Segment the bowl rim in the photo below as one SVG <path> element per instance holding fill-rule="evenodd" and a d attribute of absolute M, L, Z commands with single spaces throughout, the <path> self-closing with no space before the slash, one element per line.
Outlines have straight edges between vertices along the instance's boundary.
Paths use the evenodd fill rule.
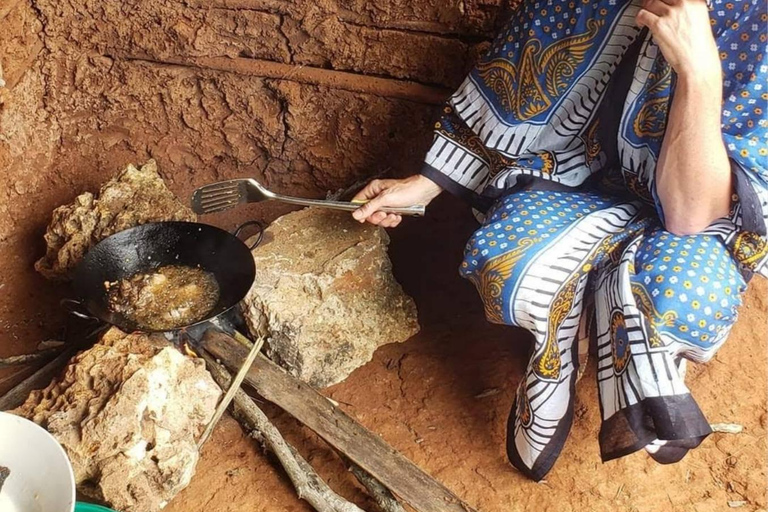
<path fill-rule="evenodd" d="M 36 423 L 22 416 L 8 412 L 0 411 L 0 424 L 5 421 L 17 421 L 22 424 L 32 425 L 32 430 L 37 429 L 52 441 L 57 451 L 63 458 L 66 462 L 67 474 L 71 490 L 70 505 L 68 512 L 73 512 L 75 507 L 76 499 L 76 487 L 73 467 L 71 461 L 63 447 L 53 435 L 45 429 Z"/>

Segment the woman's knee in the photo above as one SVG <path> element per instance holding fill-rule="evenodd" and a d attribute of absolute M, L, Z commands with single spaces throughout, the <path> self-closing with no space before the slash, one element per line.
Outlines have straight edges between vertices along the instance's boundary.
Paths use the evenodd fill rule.
<path fill-rule="evenodd" d="M 678 338 L 704 347 L 721 340 L 736 320 L 738 308 L 741 304 L 741 295 L 746 288 L 746 284 L 729 252 L 720 239 L 710 235 L 677 236 L 660 230 L 646 238 L 637 254 L 635 282 L 642 285 L 649 295 L 656 314 L 667 320 L 661 328 Z"/>

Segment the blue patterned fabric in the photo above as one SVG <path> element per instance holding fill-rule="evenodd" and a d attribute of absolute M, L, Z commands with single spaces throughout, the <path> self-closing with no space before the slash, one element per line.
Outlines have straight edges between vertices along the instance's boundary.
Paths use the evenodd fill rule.
<path fill-rule="evenodd" d="M 445 106 L 422 173 L 446 189 L 468 199 L 483 215 L 483 225 L 468 243 L 460 273 L 477 285 L 489 321 L 527 328 L 536 343 L 508 422 L 507 451 L 512 463 L 532 478 L 541 479 L 554 464 L 566 439 L 573 416 L 573 393 L 579 362 L 579 340 L 590 334 L 597 344 L 600 399 L 603 422 L 599 437 L 604 461 L 644 448 L 659 462 L 674 462 L 700 443 L 711 430 L 684 382 L 681 370 L 685 360 L 706 361 L 722 346 L 734 322 L 747 279 L 754 273 L 768 274 L 768 157 L 767 88 L 766 0 L 711 1 L 710 20 L 723 65 L 724 81 L 722 131 L 734 178 L 734 201 L 729 216 L 716 220 L 700 235 L 680 238 L 664 230 L 662 213 L 656 197 L 654 174 L 677 78 L 648 33 L 634 26 L 640 1 L 612 0 L 541 0 L 523 2 L 482 59 Z"/>
<path fill-rule="evenodd" d="M 487 53 L 449 101 L 435 129 L 435 141 L 427 155 L 422 173 L 451 191 L 468 199 L 479 211 L 486 211 L 500 196 L 536 184 L 537 188 L 564 189 L 582 186 L 596 176 L 617 174 L 624 189 L 650 204 L 655 204 L 654 172 L 663 139 L 670 102 L 674 92 L 675 75 L 650 36 L 633 24 L 640 2 L 567 0 L 523 2 Z M 724 66 L 723 136 L 735 178 L 735 202 L 731 215 L 717 229 L 744 272 L 768 274 L 768 240 L 765 233 L 768 216 L 768 84 L 768 46 L 763 28 L 768 19 L 765 0 L 712 1 L 711 25 Z"/>
<path fill-rule="evenodd" d="M 639 201 L 626 201 L 595 193 L 525 191 L 504 197 L 488 214 L 486 222 L 468 242 L 460 273 L 477 286 L 489 321 L 525 328 L 534 334 L 535 346 L 509 421 L 508 452 L 514 465 L 536 480 L 543 477 L 555 461 L 567 437 L 573 413 L 573 389 L 579 362 L 576 356 L 579 324 L 584 313 L 595 314 L 601 408 L 604 420 L 601 436 L 601 453 L 606 461 L 664 440 L 676 443 L 654 450 L 659 460 L 683 442 L 686 449 L 696 446 L 711 430 L 677 371 L 682 358 L 706 362 L 724 342 L 735 320 L 746 284 L 722 239 L 711 235 L 679 237 L 663 230 L 652 210 Z M 683 411 L 684 419 L 673 423 L 668 419 Z M 592 296 L 594 313 L 586 306 Z M 676 458 L 685 453 L 675 449 Z"/>

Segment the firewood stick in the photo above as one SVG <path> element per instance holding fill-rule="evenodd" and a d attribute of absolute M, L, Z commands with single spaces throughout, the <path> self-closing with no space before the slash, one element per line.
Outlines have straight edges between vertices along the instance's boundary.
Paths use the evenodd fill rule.
<path fill-rule="evenodd" d="M 255 361 L 245 380 L 262 397 L 278 406 L 321 437 L 331 446 L 344 454 L 388 488 L 406 504 L 421 512 L 470 512 L 474 509 L 387 443 L 337 407 L 326 397 L 294 377 L 265 357 L 259 356 Z M 247 348 L 238 343 L 226 334 L 209 329 L 201 340 L 206 350 L 230 369 L 239 368 L 247 354 Z"/>
<path fill-rule="evenodd" d="M 373 499 L 382 512 L 405 512 L 404 508 L 391 492 L 377 480 L 364 470 L 344 457 L 342 458 L 347 461 L 350 471 L 355 477 L 366 489 L 368 493 Z"/>
<path fill-rule="evenodd" d="M 234 415 L 238 421 L 251 431 L 251 435 L 268 449 L 274 453 L 289 477 L 300 499 L 306 500 L 317 512 L 364 512 L 363 510 L 335 493 L 317 474 L 308 462 L 282 436 L 266 415 L 246 393 L 240 389 L 234 393 L 233 403 L 235 407 Z M 229 388 L 232 380 L 231 374 L 204 351 L 201 354 L 212 376 L 222 389 Z"/>
<path fill-rule="evenodd" d="M 197 446 L 199 450 L 207 440 L 221 417 L 232 401 L 237 390 L 239 390 L 247 372 L 250 368 L 264 343 L 264 338 L 259 338 L 251 347 L 248 356 L 239 370 L 232 380 L 227 391 L 216 409 L 213 416 L 198 442 Z"/>
<path fill-rule="evenodd" d="M 12 367 L 13 366 L 28 365 L 34 363 L 51 359 L 55 357 L 62 349 L 58 347 L 46 349 L 33 353 L 7 357 L 8 358 L 0 358 L 0 368 Z"/>
<path fill-rule="evenodd" d="M 44 387 L 49 384 L 53 378 L 66 364 L 76 351 L 76 347 L 70 347 L 65 350 L 61 354 L 18 384 L 4 395 L 0 399 L 0 411 L 12 409 L 22 404 L 31 391 Z"/>

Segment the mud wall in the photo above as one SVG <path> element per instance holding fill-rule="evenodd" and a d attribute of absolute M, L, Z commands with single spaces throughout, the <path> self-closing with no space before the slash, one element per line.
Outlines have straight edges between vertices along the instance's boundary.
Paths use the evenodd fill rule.
<path fill-rule="evenodd" d="M 61 164 L 107 169 L 131 159 L 153 156 L 183 192 L 212 178 L 247 173 L 255 174 L 273 187 L 287 192 L 317 195 L 383 169 L 412 170 L 428 142 L 434 107 L 462 78 L 488 28 L 493 7 L 473 4 L 470 14 L 462 2 L 422 5 L 388 0 L 383 2 L 238 0 L 149 1 L 37 0 L 43 21 L 47 48 L 55 58 L 49 96 L 57 111 L 68 113 L 62 123 Z"/>
<path fill-rule="evenodd" d="M 56 177 L 52 162 L 59 146 L 60 134 L 56 119 L 47 105 L 46 94 L 48 84 L 44 73 L 45 51 L 39 11 L 27 0 L 0 0 L 0 263 L 0 354 L 18 353 L 30 337 L 36 337 L 45 329 L 49 291 L 43 279 L 33 273 L 31 264 L 40 249 L 40 230 L 51 208 L 67 194 L 62 194 L 61 176 Z M 30 307 L 38 296 L 43 296 L 42 307 Z"/>
<path fill-rule="evenodd" d="M 62 322 L 54 302 L 64 292 L 35 277 L 32 264 L 41 252 L 41 235 L 52 208 L 85 189 L 92 190 L 127 163 L 155 158 L 173 190 L 184 197 L 197 186 L 213 180 L 251 174 L 279 192 L 319 197 L 375 174 L 404 175 L 415 171 L 431 138 L 431 127 L 442 100 L 457 86 L 491 34 L 502 7 L 499 0 L 320 0 L 0 0 L 0 57 L 6 80 L 0 114 L 0 164 L 3 168 L 0 214 L 0 252 L 5 268 L 0 290 L 0 339 L 5 351 L 17 350 L 12 345 L 54 334 Z M 278 206 L 257 206 L 205 219 L 228 228 L 247 218 L 270 219 L 284 210 Z"/>

